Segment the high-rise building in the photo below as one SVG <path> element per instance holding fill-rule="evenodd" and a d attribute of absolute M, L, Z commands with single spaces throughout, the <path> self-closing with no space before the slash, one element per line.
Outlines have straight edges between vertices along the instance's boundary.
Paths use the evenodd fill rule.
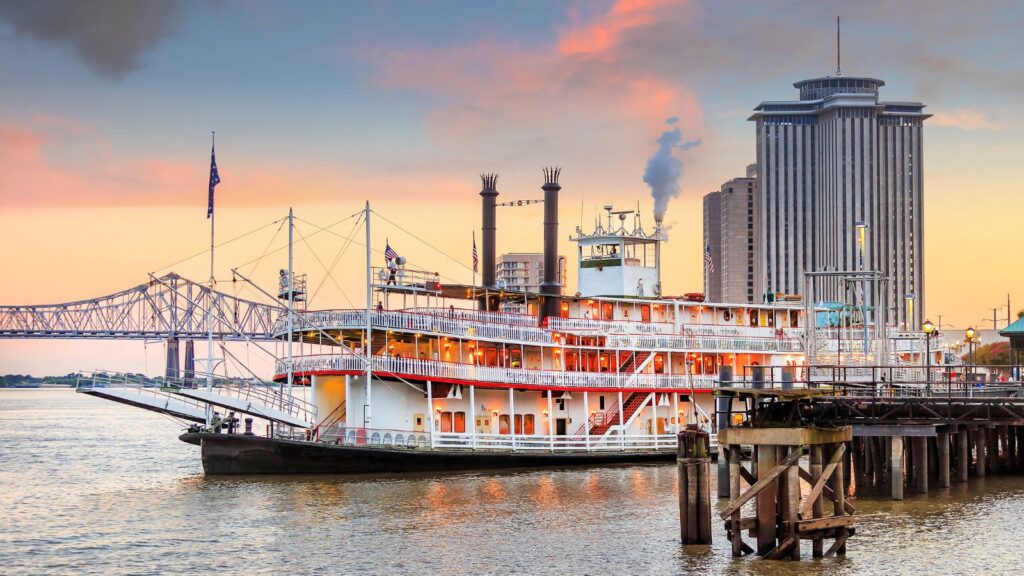
<path fill-rule="evenodd" d="M 914 327 L 920 326 L 923 309 L 923 161 L 922 122 L 929 117 L 920 102 L 885 102 L 879 100 L 880 79 L 837 76 L 798 81 L 799 101 L 763 101 L 748 120 L 756 122 L 759 176 L 757 189 L 758 239 L 762 253 L 757 266 L 757 293 L 803 293 L 805 271 L 879 270 L 888 280 L 885 298 L 890 320 Z M 820 284 L 815 297 L 848 302 L 855 300 L 840 279 Z M 856 230 L 860 223 L 867 224 L 865 253 L 861 262 Z"/>
<path fill-rule="evenodd" d="M 496 280 L 499 287 L 509 290 L 537 293 L 543 280 L 544 259 L 542 253 L 505 253 L 500 256 L 496 264 Z M 560 283 L 565 287 L 566 281 L 565 256 L 558 256 L 559 269 L 558 278 Z"/>
<path fill-rule="evenodd" d="M 756 165 L 749 165 L 745 177 L 735 178 L 723 184 L 719 191 L 710 193 L 704 197 L 704 236 L 705 250 L 710 252 L 713 270 L 705 260 L 705 288 L 708 301 L 735 303 L 758 301 L 756 274 L 757 249 L 756 188 Z"/>
<path fill-rule="evenodd" d="M 721 262 L 721 193 L 716 191 L 706 194 L 703 199 L 703 233 L 705 257 L 704 264 L 704 289 L 706 300 L 712 302 L 722 302 L 721 275 L 720 267 L 716 264 Z M 712 260 L 709 266 L 708 259 Z"/>

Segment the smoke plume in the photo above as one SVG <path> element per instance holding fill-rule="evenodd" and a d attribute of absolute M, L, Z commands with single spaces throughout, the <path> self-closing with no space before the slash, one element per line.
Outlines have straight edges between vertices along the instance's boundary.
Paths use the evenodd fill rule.
<path fill-rule="evenodd" d="M 185 11 L 192 4 L 169 0 L 0 0 L 0 17 L 8 22 L 18 34 L 72 48 L 81 60 L 101 75 L 118 78 L 138 68 L 143 54 L 152 50 L 162 41 L 178 32 L 182 27 Z"/>
<path fill-rule="evenodd" d="M 662 133 L 657 140 L 658 148 L 652 157 L 648 161 L 644 172 L 643 181 L 651 187 L 651 195 L 654 200 L 654 215 L 656 222 L 661 223 L 664 219 L 669 201 L 680 194 L 679 179 L 682 173 L 682 161 L 673 155 L 675 150 L 684 151 L 700 144 L 700 138 L 687 142 L 683 142 L 683 134 L 677 125 L 678 117 L 672 117 L 665 120 L 672 128 Z"/>

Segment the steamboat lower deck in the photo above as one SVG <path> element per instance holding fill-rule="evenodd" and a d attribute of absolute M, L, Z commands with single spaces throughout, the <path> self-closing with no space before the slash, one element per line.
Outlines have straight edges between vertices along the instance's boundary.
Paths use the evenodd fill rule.
<path fill-rule="evenodd" d="M 329 474 L 396 473 L 542 467 L 595 466 L 627 463 L 666 462 L 676 458 L 672 450 L 630 449 L 599 451 L 564 451 L 461 449 L 428 448 L 417 446 L 347 445 L 263 437 L 250 435 L 197 432 L 184 434 L 179 437 L 183 442 L 201 445 L 203 466 L 206 474 L 217 475 L 262 474 Z"/>

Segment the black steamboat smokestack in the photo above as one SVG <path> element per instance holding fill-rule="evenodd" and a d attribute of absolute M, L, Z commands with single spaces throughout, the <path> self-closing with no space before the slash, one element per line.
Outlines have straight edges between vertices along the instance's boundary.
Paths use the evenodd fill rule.
<path fill-rule="evenodd" d="M 482 188 L 480 194 L 482 198 L 482 264 L 481 279 L 483 288 L 496 288 L 496 199 L 499 193 L 496 189 L 498 174 L 492 173 L 490 174 L 481 174 Z M 489 304 L 483 299 L 480 305 L 481 309 L 487 309 Z"/>
<path fill-rule="evenodd" d="M 560 299 L 562 288 L 559 278 L 558 253 L 557 247 L 558 231 L 558 194 L 561 189 L 558 180 L 561 168 L 549 167 L 543 169 L 545 182 L 542 188 L 544 192 L 544 270 L 543 281 L 540 286 L 540 291 L 544 297 L 544 317 L 560 316 Z"/>

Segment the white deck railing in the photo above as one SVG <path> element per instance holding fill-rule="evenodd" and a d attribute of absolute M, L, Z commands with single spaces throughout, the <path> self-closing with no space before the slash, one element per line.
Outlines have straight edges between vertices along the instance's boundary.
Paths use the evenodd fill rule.
<path fill-rule="evenodd" d="M 453 449 L 519 451 L 606 451 L 639 450 L 674 451 L 678 448 L 676 434 L 655 434 L 584 436 L 567 436 L 532 434 L 434 433 L 384 429 L 342 428 L 331 434 L 320 435 L 319 442 L 343 445 L 388 446 L 423 449 Z M 711 434 L 711 448 L 717 449 L 717 434 Z"/>
<path fill-rule="evenodd" d="M 803 347 L 795 329 L 751 328 L 728 326 L 684 326 L 681 335 L 660 332 L 667 324 L 654 324 L 551 318 L 551 330 L 522 324 L 529 316 L 489 312 L 457 311 L 454 315 L 403 311 L 370 311 L 372 327 L 379 330 L 408 330 L 457 338 L 498 340 L 513 343 L 540 344 L 553 344 L 555 333 L 568 330 L 587 331 L 587 326 L 600 326 L 601 330 L 596 331 L 607 335 L 606 346 L 614 348 L 656 349 L 717 352 L 803 352 Z M 296 330 L 307 331 L 311 327 L 322 329 L 360 329 L 366 326 L 366 311 L 360 310 L 310 312 L 302 314 L 302 319 L 296 323 Z M 275 334 L 283 335 L 286 328 L 285 320 L 279 319 L 275 326 Z M 514 320 L 514 323 L 502 323 L 501 320 Z M 498 321 L 487 320 L 492 317 Z"/>
<path fill-rule="evenodd" d="M 470 339 L 481 338 L 519 343 L 548 344 L 552 343 L 552 334 L 538 327 L 496 322 L 480 319 L 480 313 L 460 314 L 430 314 L 402 311 L 370 311 L 372 329 L 383 330 L 405 330 Z M 328 329 L 361 329 L 366 327 L 366 311 L 361 310 L 308 312 L 301 315 L 302 319 L 295 322 L 296 330 L 306 332 L 311 328 Z M 287 331 L 286 318 L 275 323 L 275 335 L 282 335 Z"/>
<path fill-rule="evenodd" d="M 373 371 L 430 379 L 442 379 L 446 381 L 479 382 L 561 388 L 620 388 L 661 389 L 677 389 L 684 391 L 692 388 L 704 390 L 712 388 L 717 377 L 713 375 L 653 374 L 608 373 L 536 370 L 482 366 L 420 359 L 374 355 L 373 360 Z M 339 355 L 320 355 L 299 357 L 294 360 L 293 370 L 298 372 L 336 371 L 351 372 L 365 371 L 365 356 L 352 353 Z M 279 361 L 276 366 L 276 373 L 281 374 L 286 373 L 286 363 Z"/>
<path fill-rule="evenodd" d="M 651 350 L 692 350 L 710 352 L 786 352 L 799 353 L 803 351 L 802 343 L 798 339 L 788 338 L 746 338 L 715 336 L 633 335 L 612 335 L 607 338 L 607 346 L 614 348 L 631 348 Z"/>

